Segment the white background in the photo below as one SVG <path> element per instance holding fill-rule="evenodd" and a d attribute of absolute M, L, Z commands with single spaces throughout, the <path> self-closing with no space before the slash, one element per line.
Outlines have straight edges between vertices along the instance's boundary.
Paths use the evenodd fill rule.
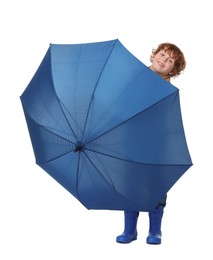
<path fill-rule="evenodd" d="M 62 260 L 90 258 L 95 259 L 177 259 L 213 257 L 212 248 L 213 220 L 212 201 L 212 107 L 212 30 L 213 19 L 210 0 L 190 1 L 155 0 L 151 1 L 135 0 L 128 1 L 122 0 L 62 0 L 58 1 L 50 0 L 3 0 L 0 4 L 0 74 L 1 100 L 0 105 L 1 131 L 0 212 L 0 259 L 5 260 L 20 259 L 24 260 L 45 259 L 58 259 Z M 162 226 L 163 236 L 161 246 L 152 246 L 145 243 L 148 230 L 148 213 L 141 213 L 138 224 L 139 240 L 127 245 L 116 244 L 115 237 L 123 231 L 123 213 L 115 211 L 94 211 L 85 209 L 77 200 L 40 168 L 36 165 L 28 132 L 19 97 L 26 87 L 35 72 L 48 48 L 50 43 L 78 43 L 110 40 L 117 38 L 139 59 L 148 65 L 152 48 L 162 42 L 169 41 L 179 46 L 185 54 L 187 65 L 185 73 L 171 83 L 180 88 L 181 103 L 184 126 L 190 152 L 194 164 L 169 192 Z"/>

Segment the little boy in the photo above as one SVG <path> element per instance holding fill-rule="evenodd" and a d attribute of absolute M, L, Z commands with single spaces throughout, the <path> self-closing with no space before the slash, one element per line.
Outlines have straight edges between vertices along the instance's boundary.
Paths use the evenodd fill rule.
<path fill-rule="evenodd" d="M 160 76 L 164 79 L 168 81 L 172 78 L 179 76 L 181 72 L 185 69 L 186 63 L 184 56 L 182 52 L 176 45 L 169 43 L 162 43 L 158 45 L 157 49 L 153 49 L 152 53 L 150 58 L 151 64 L 149 68 Z M 146 242 L 149 244 L 161 244 L 161 234 L 162 236 L 161 227 L 162 217 L 166 204 L 167 194 L 161 200 L 156 206 L 156 207 L 153 211 L 149 212 L 149 225 L 150 223 L 148 238 L 147 236 Z M 116 241 L 119 243 L 129 243 L 137 239 L 137 223 L 139 212 L 131 211 L 124 211 L 125 224 L 124 231 L 121 235 L 117 236 Z"/>

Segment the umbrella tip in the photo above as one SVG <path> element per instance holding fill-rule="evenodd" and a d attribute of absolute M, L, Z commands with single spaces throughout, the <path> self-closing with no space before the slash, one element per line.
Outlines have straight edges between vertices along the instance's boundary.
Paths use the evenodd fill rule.
<path fill-rule="evenodd" d="M 76 152 L 74 153 L 82 151 L 84 149 L 84 145 L 82 143 L 78 142 L 75 144 L 75 149 L 72 151 Z"/>

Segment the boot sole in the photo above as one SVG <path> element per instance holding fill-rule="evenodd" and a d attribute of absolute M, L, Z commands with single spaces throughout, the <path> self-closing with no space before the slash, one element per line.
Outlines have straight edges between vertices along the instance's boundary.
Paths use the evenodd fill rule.
<path fill-rule="evenodd" d="M 134 238 L 130 240 L 127 240 L 123 239 L 125 240 L 120 239 L 116 239 L 116 242 L 119 243 L 124 244 L 128 244 L 138 239 L 136 238 Z"/>
<path fill-rule="evenodd" d="M 161 244 L 161 239 L 153 237 L 149 237 L 151 238 L 147 238 L 146 243 L 149 244 L 158 245 L 156 244 Z"/>

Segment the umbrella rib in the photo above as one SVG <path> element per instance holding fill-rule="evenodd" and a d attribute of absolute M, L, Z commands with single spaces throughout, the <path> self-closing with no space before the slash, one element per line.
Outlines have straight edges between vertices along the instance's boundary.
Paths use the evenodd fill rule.
<path fill-rule="evenodd" d="M 66 155 L 70 153 L 72 151 L 67 152 L 62 154 L 60 154 L 60 155 L 50 159 L 42 163 L 38 163 L 40 166 L 40 164 L 44 164 L 49 163 L 53 161 Z"/>
<path fill-rule="evenodd" d="M 62 136 L 61 136 L 53 131 L 54 130 L 53 127 L 51 131 L 50 129 L 45 127 L 45 126 L 40 124 L 33 119 L 27 112 L 26 114 L 30 120 L 34 122 L 34 124 L 35 124 L 43 129 L 48 132 L 60 138 L 61 139 L 62 139 L 72 144 L 74 144 L 73 142 L 66 138 Z"/>
<path fill-rule="evenodd" d="M 119 157 L 118 157 L 111 155 L 101 152 L 87 148 L 87 150 L 95 153 L 98 154 L 108 157 L 118 160 L 124 161 L 125 162 L 137 164 L 144 165 L 148 165 L 152 166 L 150 165 L 159 166 L 189 166 L 193 164 L 165 164 L 155 163 L 157 164 L 153 163 L 146 163 L 130 160 L 132 159 L 127 159 Z"/>
<path fill-rule="evenodd" d="M 101 76 L 102 75 L 105 68 L 112 53 L 113 49 L 114 49 L 116 44 L 118 41 L 117 39 L 116 42 L 111 50 L 107 59 L 106 60 L 105 64 L 101 73 L 99 76 L 95 86 L 93 92 L 91 96 L 90 102 L 88 108 L 85 122 L 82 134 L 82 141 L 85 133 L 86 126 L 88 121 L 89 114 L 91 110 L 92 103 L 94 99 L 94 95 L 100 80 Z"/>
<path fill-rule="evenodd" d="M 77 141 L 77 137 L 72 127 L 69 122 L 68 118 L 67 118 L 63 108 L 63 107 L 67 108 L 66 107 L 58 96 L 56 91 L 55 84 L 53 76 L 52 66 L 52 62 L 51 65 L 51 77 L 53 88 L 53 90 L 55 94 L 55 96 L 58 102 L 59 107 L 60 107 L 64 117 L 73 134 Z M 53 56 L 50 56 L 50 60 L 51 58 Z"/>
<path fill-rule="evenodd" d="M 85 155 L 93 166 L 97 171 L 100 175 L 105 181 L 108 185 L 112 186 L 115 191 L 115 188 L 112 182 L 110 182 L 105 178 L 101 172 L 96 166 L 88 155 L 85 153 Z"/>
<path fill-rule="evenodd" d="M 121 126 L 132 119 L 136 117 L 140 114 L 145 112 L 153 107 L 159 103 L 163 101 L 168 98 L 175 93 L 179 94 L 179 90 L 177 89 L 176 91 L 170 94 L 157 102 L 143 110 L 144 111 L 141 111 L 128 118 L 117 125 L 116 125 L 104 132 L 92 139 L 87 142 L 88 143 L 90 143 L 94 141 L 108 133 Z"/>
<path fill-rule="evenodd" d="M 118 194 L 122 197 L 125 198 L 125 199 L 133 204 L 138 207 L 139 206 L 140 208 L 140 205 L 129 199 L 118 191 L 115 187 L 112 182 L 110 182 L 105 178 L 101 172 L 96 166 L 95 164 L 87 154 L 85 152 L 85 155 L 96 170 L 107 184 L 111 188 Z M 79 199 L 81 200 L 79 194 L 78 192 Z M 109 175 L 108 177 L 110 178 Z"/>
<path fill-rule="evenodd" d="M 68 119 L 66 116 L 65 112 L 64 111 L 63 107 L 66 108 L 67 112 L 69 113 L 68 109 L 66 107 L 60 99 L 58 98 L 61 109 L 66 121 L 70 128 L 70 129 L 72 132 L 76 140 L 77 140 L 77 137 Z"/>

